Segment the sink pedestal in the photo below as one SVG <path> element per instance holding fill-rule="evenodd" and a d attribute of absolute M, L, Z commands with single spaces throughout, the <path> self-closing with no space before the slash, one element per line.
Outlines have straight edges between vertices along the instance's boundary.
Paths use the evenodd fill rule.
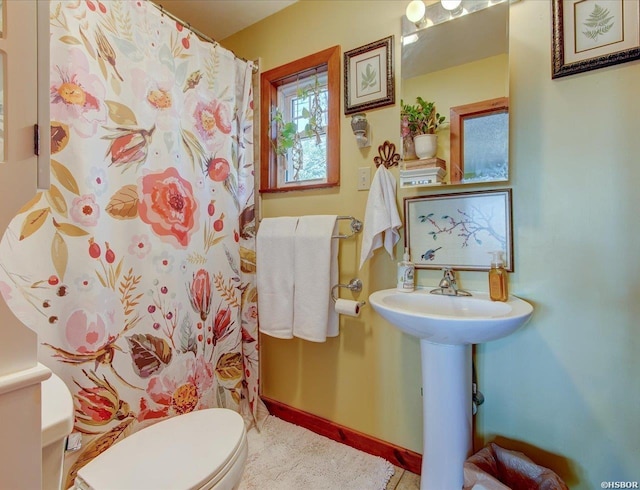
<path fill-rule="evenodd" d="M 451 296 L 430 294 L 429 289 L 419 289 L 412 293 L 398 292 L 394 288 L 373 292 L 369 297 L 372 306 L 379 314 L 403 332 L 420 339 L 423 392 L 424 447 L 421 473 L 421 490 L 461 490 L 464 481 L 463 464 L 472 453 L 472 345 L 499 339 L 511 334 L 527 322 L 533 313 L 533 307 L 528 303 L 512 295 L 507 302 L 493 302 L 487 293 L 473 292 L 472 296 Z"/>
<path fill-rule="evenodd" d="M 423 455 L 421 473 L 421 490 L 461 489 L 463 485 L 463 463 L 471 455 L 472 449 L 472 344 L 457 345 L 436 344 L 420 339 L 421 351 L 423 398 Z"/>

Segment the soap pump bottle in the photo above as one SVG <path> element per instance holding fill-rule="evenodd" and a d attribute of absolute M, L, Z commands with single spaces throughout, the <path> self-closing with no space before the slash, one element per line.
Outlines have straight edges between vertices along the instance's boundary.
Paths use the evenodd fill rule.
<path fill-rule="evenodd" d="M 493 301 L 500 301 L 504 302 L 508 301 L 508 291 L 507 272 L 504 266 L 503 255 L 503 251 L 496 251 L 494 252 L 490 252 L 493 256 L 491 263 L 491 267 L 489 271 L 489 287 L 490 299 Z"/>
<path fill-rule="evenodd" d="M 398 263 L 397 274 L 397 290 L 401 292 L 410 292 L 414 291 L 414 283 L 415 265 L 410 261 L 409 250 L 406 246 L 405 249 L 403 259 Z"/>

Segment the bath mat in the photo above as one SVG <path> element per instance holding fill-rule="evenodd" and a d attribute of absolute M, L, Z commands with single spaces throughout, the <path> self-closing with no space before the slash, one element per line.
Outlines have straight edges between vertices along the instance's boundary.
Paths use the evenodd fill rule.
<path fill-rule="evenodd" d="M 306 429 L 284 421 L 274 416 L 268 416 L 260 433 L 253 427 L 248 433 L 249 450 L 247 463 L 239 490 L 384 490 L 394 471 L 394 467 L 388 461 L 326 438 Z"/>

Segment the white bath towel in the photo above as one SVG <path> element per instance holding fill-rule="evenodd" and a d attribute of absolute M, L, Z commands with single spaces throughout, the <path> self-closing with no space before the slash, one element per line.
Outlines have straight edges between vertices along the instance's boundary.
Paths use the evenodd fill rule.
<path fill-rule="evenodd" d="M 298 221 L 298 217 L 278 217 L 274 218 L 264 218 L 260 223 L 256 241 L 256 260 L 258 295 L 259 329 L 262 333 L 278 338 L 289 339 L 293 337 L 294 293 L 294 248 L 295 232 Z"/>
<path fill-rule="evenodd" d="M 323 342 L 329 337 L 337 336 L 339 332 L 338 321 L 338 315 L 335 311 L 330 292 L 333 285 L 338 283 L 338 239 L 331 239 L 337 231 L 336 215 L 300 216 L 295 235 L 295 267 L 294 336 L 310 341 Z"/>
<path fill-rule="evenodd" d="M 396 184 L 395 177 L 384 165 L 380 165 L 374 176 L 370 189 L 366 207 L 361 251 L 360 268 L 362 268 L 364 262 L 372 256 L 375 249 L 384 246 L 391 258 L 394 258 L 393 248 L 399 239 L 398 229 L 403 225 L 399 215 L 396 202 Z"/>

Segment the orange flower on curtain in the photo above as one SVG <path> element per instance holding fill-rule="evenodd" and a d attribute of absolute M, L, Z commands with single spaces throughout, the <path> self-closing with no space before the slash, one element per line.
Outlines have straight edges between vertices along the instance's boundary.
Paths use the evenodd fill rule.
<path fill-rule="evenodd" d="M 181 247 L 186 247 L 189 243 L 191 235 L 197 227 L 197 221 L 198 204 L 193 194 L 191 184 L 180 176 L 176 168 L 170 167 L 162 172 L 146 174 L 141 179 L 141 197 L 138 208 L 141 220 L 151 226 L 152 231 L 162 239 Z"/>

